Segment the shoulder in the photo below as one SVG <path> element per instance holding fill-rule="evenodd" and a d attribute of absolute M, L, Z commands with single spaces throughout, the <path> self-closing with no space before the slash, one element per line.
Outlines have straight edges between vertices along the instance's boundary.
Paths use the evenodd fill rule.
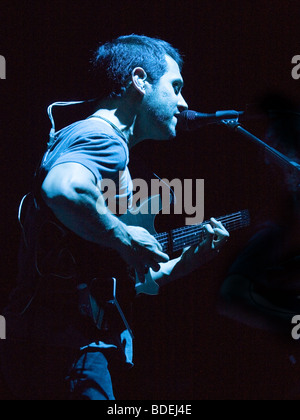
<path fill-rule="evenodd" d="M 126 145 L 125 139 L 115 130 L 113 128 L 110 124 L 98 118 L 87 118 L 89 119 L 81 120 L 77 121 L 56 133 L 57 138 L 70 137 L 74 139 L 81 137 L 89 139 L 90 138 L 99 139 L 104 138 L 108 138 L 112 140 L 116 140 L 125 144 Z"/>
<path fill-rule="evenodd" d="M 122 171 L 127 167 L 129 160 L 129 150 L 124 138 L 106 122 L 96 118 L 90 118 L 86 120 L 80 120 L 64 128 L 57 132 L 53 143 L 44 155 L 38 174 L 40 181 L 44 180 L 49 171 L 56 166 L 68 163 L 76 163 L 81 165 L 90 170 L 97 180 L 106 177 L 114 176 L 115 173 Z"/>
<path fill-rule="evenodd" d="M 56 140 L 54 144 L 54 148 L 59 145 L 64 148 L 66 147 L 74 149 L 81 148 L 89 149 L 91 152 L 97 150 L 98 153 L 104 151 L 108 154 L 122 154 L 126 158 L 128 158 L 129 150 L 125 139 L 108 123 L 98 118 L 89 118 L 87 119 L 78 121 L 64 128 L 56 133 Z"/>

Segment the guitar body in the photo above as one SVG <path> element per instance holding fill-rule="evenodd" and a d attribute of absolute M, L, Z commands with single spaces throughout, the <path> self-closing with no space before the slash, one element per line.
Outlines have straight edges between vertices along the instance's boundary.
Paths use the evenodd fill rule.
<path fill-rule="evenodd" d="M 123 311 L 128 305 L 128 298 L 125 298 L 126 303 L 123 304 L 124 292 L 121 295 L 121 306 L 119 303 L 119 293 L 118 280 L 114 277 L 102 278 L 98 276 L 88 282 L 88 284 L 84 283 L 79 285 L 78 289 L 80 297 L 80 310 L 83 315 L 91 320 L 96 327 L 100 330 L 106 329 L 105 322 L 107 318 L 107 312 L 110 318 L 118 319 L 120 324 L 126 328 L 133 337 L 127 318 Z M 139 226 L 145 228 L 151 235 L 156 235 L 154 224 L 156 215 L 162 210 L 160 194 L 143 201 L 139 207 L 126 211 L 128 212 L 119 217 L 122 222 L 130 226 Z M 157 295 L 159 292 L 159 286 L 153 281 L 150 272 L 145 274 L 145 278 L 141 279 L 135 274 L 135 293 L 140 294 Z"/>
<path fill-rule="evenodd" d="M 155 195 L 144 201 L 139 207 L 135 209 L 129 210 L 125 214 L 120 217 L 120 220 L 124 223 L 129 226 L 138 226 L 142 227 L 148 231 L 151 235 L 155 235 L 157 233 L 155 230 L 155 224 L 154 226 L 156 216 L 162 209 L 161 199 L 160 195 Z"/>
<path fill-rule="evenodd" d="M 127 213 L 121 216 L 120 219 L 122 222 L 129 226 L 139 226 L 145 228 L 150 234 L 154 236 L 156 235 L 155 226 L 155 218 L 158 213 L 162 210 L 161 199 L 160 195 L 155 195 L 146 200 L 137 208 L 133 210 L 128 210 Z M 157 295 L 159 292 L 159 286 L 152 278 L 150 270 L 145 275 L 144 279 L 140 279 L 136 273 L 135 280 L 135 288 L 137 295 L 140 294 Z"/>
<path fill-rule="evenodd" d="M 65 279 L 64 283 L 72 290 L 76 282 L 78 299 L 77 305 L 81 314 L 90 320 L 100 330 L 106 330 L 106 319 L 111 326 L 111 318 L 119 318 L 116 322 L 120 328 L 124 327 L 131 331 L 121 308 L 127 308 L 134 297 L 140 294 L 155 295 L 159 293 L 160 285 L 151 277 L 151 268 L 141 279 L 134 275 L 134 271 L 128 267 L 117 252 L 83 240 L 60 224 L 49 215 L 41 220 L 36 239 L 38 252 L 36 256 L 35 266 L 40 276 L 44 278 L 51 278 L 55 284 L 61 284 L 61 279 Z M 154 226 L 156 215 L 163 209 L 161 195 L 156 195 L 142 202 L 138 208 L 128 210 L 126 214 L 119 217 L 126 225 L 142 227 L 152 234 L 161 245 L 163 252 L 171 256 L 187 247 L 200 243 L 203 239 L 207 222 L 191 226 L 186 226 L 162 233 L 157 233 Z M 248 210 L 243 210 L 218 219 L 229 232 L 238 229 L 248 226 L 250 221 Z M 121 306 L 118 301 L 120 296 Z"/>
<path fill-rule="evenodd" d="M 101 248 L 94 244 L 86 242 L 82 243 L 81 239 L 73 235 L 65 245 L 63 235 L 62 248 L 70 248 L 71 261 L 78 262 L 79 274 L 78 278 L 83 280 L 77 285 L 79 297 L 79 309 L 82 315 L 92 320 L 93 324 L 100 330 L 105 330 L 105 322 L 109 317 L 105 315 L 115 313 L 114 319 L 119 318 L 120 324 L 130 331 L 128 323 L 122 309 L 127 307 L 135 295 L 143 294 L 150 295 L 159 295 L 160 285 L 152 279 L 151 269 L 140 279 L 136 274 L 132 276 L 126 268 L 126 264 L 116 252 L 105 248 Z M 126 214 L 120 216 L 120 220 L 127 225 L 142 227 L 152 234 L 161 245 L 164 252 L 170 255 L 187 247 L 200 243 L 203 238 L 206 223 L 178 228 L 169 232 L 157 233 L 155 229 L 155 217 L 163 209 L 160 194 L 143 201 L 138 208 L 128 210 Z M 222 222 L 229 232 L 249 225 L 249 212 L 245 210 L 217 219 Z M 47 266 L 53 267 L 52 261 L 56 254 L 56 253 Z M 119 296 L 122 303 L 119 305 Z M 48 257 L 42 260 L 48 261 Z M 57 246 L 58 250 L 62 247 Z"/>

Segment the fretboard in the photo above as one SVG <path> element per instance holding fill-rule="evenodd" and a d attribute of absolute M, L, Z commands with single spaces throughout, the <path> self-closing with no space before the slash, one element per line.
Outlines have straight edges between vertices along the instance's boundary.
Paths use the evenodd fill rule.
<path fill-rule="evenodd" d="M 167 232 L 155 234 L 155 237 L 162 246 L 164 252 L 170 255 L 175 252 L 183 250 L 186 247 L 195 245 L 199 243 L 203 240 L 206 231 L 205 226 L 211 222 L 207 221 L 200 224 L 182 227 Z M 220 221 L 229 232 L 235 231 L 244 227 L 249 226 L 250 221 L 249 210 L 243 210 L 227 216 L 216 218 L 216 220 Z"/>

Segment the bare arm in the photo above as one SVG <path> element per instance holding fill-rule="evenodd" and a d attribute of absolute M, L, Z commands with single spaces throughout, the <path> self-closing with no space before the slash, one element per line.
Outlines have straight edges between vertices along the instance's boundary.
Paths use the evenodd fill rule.
<path fill-rule="evenodd" d="M 83 239 L 117 250 L 126 262 L 135 268 L 139 273 L 143 272 L 146 265 L 155 270 L 159 269 L 159 263 L 169 261 L 168 256 L 162 252 L 160 244 L 143 228 L 128 226 L 123 223 L 106 208 L 101 192 L 96 183 L 94 175 L 85 167 L 76 163 L 66 163 L 53 167 L 44 180 L 42 187 L 42 196 L 45 202 L 63 224 Z"/>
<path fill-rule="evenodd" d="M 154 237 L 141 227 L 128 226 L 122 222 L 107 209 L 100 190 L 97 185 L 93 174 L 85 167 L 76 163 L 66 163 L 54 167 L 49 173 L 42 184 L 42 197 L 46 203 L 56 216 L 65 226 L 84 239 L 118 251 L 124 260 L 137 271 L 139 278 L 142 279 L 145 273 L 145 267 L 149 267 L 154 280 L 165 279 L 169 281 L 190 273 L 215 256 L 215 251 L 229 235 L 220 222 L 212 221 L 212 225 L 207 226 L 207 238 L 197 246 L 186 249 L 180 258 L 170 260 Z"/>
<path fill-rule="evenodd" d="M 95 182 L 93 174 L 87 169 L 81 165 L 74 163 L 67 163 L 56 166 L 49 172 L 42 185 L 42 196 L 47 205 L 49 206 L 59 220 L 68 228 L 84 239 L 102 245 L 111 237 L 112 239 L 114 230 L 122 229 L 122 224 L 118 223 L 118 219 L 109 213 L 103 210 L 102 214 L 98 213 L 96 207 L 97 200 L 101 203 L 100 192 Z"/>

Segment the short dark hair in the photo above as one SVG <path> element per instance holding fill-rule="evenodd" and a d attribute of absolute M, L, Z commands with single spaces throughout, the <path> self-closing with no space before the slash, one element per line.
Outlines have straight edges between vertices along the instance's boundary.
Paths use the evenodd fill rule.
<path fill-rule="evenodd" d="M 152 38 L 142 35 L 131 34 L 133 35 L 121 36 L 112 41 L 99 46 L 95 52 L 91 61 L 92 67 L 91 67 L 94 84 L 95 92 L 98 97 L 120 97 L 128 86 L 132 71 L 136 67 L 142 67 L 146 72 L 148 77 L 152 83 L 157 82 L 167 69 L 167 64 L 164 55 L 168 55 L 176 61 L 181 71 L 184 60 L 179 51 L 167 42 L 157 38 Z"/>

